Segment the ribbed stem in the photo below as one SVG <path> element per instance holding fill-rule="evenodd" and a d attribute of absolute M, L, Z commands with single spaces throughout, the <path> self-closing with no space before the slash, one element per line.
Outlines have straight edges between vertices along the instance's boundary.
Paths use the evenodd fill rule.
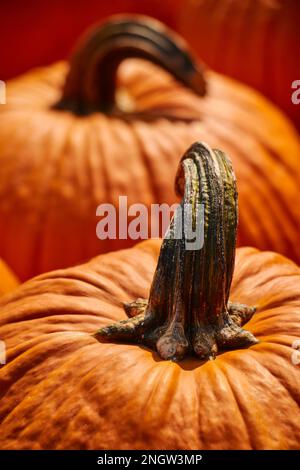
<path fill-rule="evenodd" d="M 177 35 L 159 22 L 148 17 L 137 15 L 131 16 L 123 15 L 115 17 L 94 29 L 80 41 L 70 61 L 70 70 L 66 80 L 61 100 L 57 107 L 83 113 L 95 111 L 101 111 L 108 112 L 115 107 L 116 74 L 119 65 L 125 58 L 136 57 L 146 59 L 158 65 L 172 74 L 175 78 L 200 95 L 205 95 L 205 82 L 202 68 L 196 63 L 188 50 L 186 43 Z"/>
<path fill-rule="evenodd" d="M 229 295 L 234 267 L 237 224 L 237 196 L 235 179 L 231 164 L 224 153 L 218 150 L 213 150 L 201 142 L 196 142 L 186 153 L 181 161 L 176 180 L 176 192 L 182 196 L 182 201 L 173 218 L 167 235 L 163 242 L 148 301 L 140 299 L 132 304 L 126 305 L 126 311 L 131 318 L 99 330 L 95 336 L 100 340 L 120 340 L 141 342 L 157 350 L 163 359 L 177 360 L 192 352 L 202 359 L 213 358 L 219 350 L 243 347 L 258 343 L 253 335 L 240 327 L 254 314 L 255 308 L 239 304 L 229 303 Z"/>

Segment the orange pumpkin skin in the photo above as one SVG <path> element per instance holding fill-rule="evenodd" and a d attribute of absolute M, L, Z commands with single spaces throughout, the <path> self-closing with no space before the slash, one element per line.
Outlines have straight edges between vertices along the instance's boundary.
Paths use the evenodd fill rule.
<path fill-rule="evenodd" d="M 16 277 L 10 269 L 3 260 L 0 259 L 0 296 L 9 292 L 13 290 L 17 287 L 19 283 Z"/>
<path fill-rule="evenodd" d="M 202 362 L 195 358 L 188 358 L 178 363 L 160 360 L 157 354 L 144 347 L 122 344 L 99 343 L 92 335 L 97 328 L 125 317 L 121 302 L 140 297 L 147 297 L 160 246 L 159 240 L 144 242 L 131 249 L 103 255 L 83 265 L 42 275 L 26 283 L 11 295 L 1 299 L 0 338 L 7 343 L 8 362 L 0 371 L 0 387 L 2 398 L 0 402 L 0 449 L 298 449 L 300 444 L 300 413 L 299 366 L 292 364 L 293 342 L 300 337 L 300 269 L 286 258 L 271 252 L 261 252 L 252 248 L 237 249 L 236 267 L 230 299 L 257 305 L 257 312 L 246 326 L 262 342 L 248 349 L 222 353 L 213 361 Z"/>
<path fill-rule="evenodd" d="M 83 116 L 53 108 L 60 98 L 68 68 L 67 63 L 58 63 L 50 67 L 36 70 L 7 83 L 7 104 L 0 107 L 0 253 L 22 280 L 52 269 L 69 266 L 101 253 L 134 245 L 134 240 L 99 240 L 96 236 L 97 217 L 95 208 L 102 203 L 111 203 L 118 207 L 119 195 L 128 195 L 128 206 L 134 203 L 142 203 L 149 207 L 151 203 L 174 203 L 173 183 L 179 159 L 185 149 L 196 140 L 205 140 L 213 147 L 221 148 L 231 156 L 239 184 L 239 199 L 242 214 L 239 229 L 239 244 L 274 250 L 300 262 L 300 249 L 298 238 L 300 223 L 300 207 L 298 203 L 300 142 L 293 128 L 280 112 L 253 91 L 213 72 L 207 71 L 208 93 L 203 99 L 180 84 L 156 66 L 138 59 L 131 59 L 123 62 L 118 70 L 117 101 L 123 111 L 116 115 L 97 112 Z M 137 112 L 128 120 L 128 110 Z"/>
<path fill-rule="evenodd" d="M 257 89 L 268 97 L 285 111 L 294 122 L 300 129 L 300 119 L 299 106 L 292 103 L 292 95 L 294 91 L 291 84 L 299 78 L 299 61 L 300 49 L 299 38 L 300 4 L 298 0 L 188 0 L 184 3 L 178 18 L 179 23 L 178 29 L 187 39 L 198 53 L 200 58 L 215 70 L 242 81 Z"/>

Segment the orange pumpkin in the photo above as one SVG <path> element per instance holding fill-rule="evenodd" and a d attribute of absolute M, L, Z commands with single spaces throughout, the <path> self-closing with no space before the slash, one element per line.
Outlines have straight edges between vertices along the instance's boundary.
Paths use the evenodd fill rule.
<path fill-rule="evenodd" d="M 141 17 L 121 17 L 110 21 L 87 35 L 75 50 L 70 68 L 65 62 L 31 72 L 8 83 L 6 105 L 0 108 L 0 253 L 22 280 L 51 269 L 68 266 L 100 253 L 130 246 L 133 240 L 99 240 L 96 236 L 96 208 L 101 203 L 110 203 L 118 207 L 118 195 L 128 195 L 128 206 L 137 202 L 145 204 L 175 202 L 172 183 L 180 156 L 186 147 L 199 138 L 204 138 L 213 146 L 220 146 L 231 155 L 239 181 L 240 204 L 242 208 L 239 237 L 239 244 L 273 249 L 300 261 L 300 247 L 298 242 L 300 211 L 298 200 L 300 143 L 292 127 L 282 114 L 254 92 L 228 79 L 209 71 L 205 73 L 195 64 L 181 39 L 154 20 Z M 139 58 L 121 61 L 132 56 Z M 158 64 L 169 72 L 159 69 Z M 153 64 L 143 61 L 148 58 Z"/>
<path fill-rule="evenodd" d="M 300 94 L 292 86 L 294 81 L 299 79 L 300 70 L 299 65 L 300 45 L 299 38 L 300 4 L 299 0 L 187 0 L 183 5 L 181 13 L 178 17 L 179 24 L 178 29 L 188 40 L 198 53 L 200 58 L 216 71 L 230 76 L 248 84 L 262 92 L 285 111 L 300 129 L 300 115 L 298 102 Z M 293 92 L 297 94 L 293 103 L 292 98 Z"/>
<path fill-rule="evenodd" d="M 0 369 L 0 449 L 298 449 L 300 442 L 300 411 L 299 368 L 292 356 L 298 352 L 292 347 L 300 336 L 300 269 L 292 262 L 278 254 L 247 248 L 238 248 L 230 300 L 255 305 L 257 310 L 245 327 L 248 331 L 236 329 L 245 338 L 251 338 L 251 346 L 244 350 L 232 342 L 230 351 L 220 351 L 215 360 L 204 360 L 188 354 L 182 361 L 163 361 L 157 352 L 134 344 L 97 341 L 94 332 L 101 326 L 102 336 L 112 330 L 108 323 L 126 318 L 121 302 L 147 297 L 158 257 L 160 240 L 149 240 L 130 249 L 102 255 L 83 265 L 42 275 L 24 284 L 13 294 L 0 300 L 0 337 L 7 345 L 7 364 Z M 207 196 L 204 249 L 208 256 L 202 264 L 195 264 L 185 251 L 185 275 L 205 283 L 205 295 L 209 295 L 215 306 L 227 299 L 233 266 L 236 223 L 235 192 L 229 162 L 221 155 L 200 144 L 196 144 L 183 161 L 186 172 L 193 171 L 193 153 L 201 169 L 201 178 L 216 185 L 201 186 L 201 196 Z M 155 278 L 165 266 L 162 261 L 170 247 L 174 248 L 174 258 L 182 261 L 180 243 L 171 239 L 163 242 Z M 164 284 L 159 287 L 154 280 L 149 296 L 157 303 L 168 301 L 168 279 L 164 277 Z M 179 308 L 182 285 L 189 289 L 189 283 L 180 284 L 172 271 L 169 283 L 178 282 L 171 302 Z M 183 308 L 192 305 L 197 310 L 197 297 L 202 291 L 196 289 Z M 121 323 L 124 332 L 125 325 L 133 326 L 139 315 Z M 217 245 L 210 245 L 212 227 L 216 234 Z M 223 183 L 218 178 L 223 173 L 222 164 L 227 170 L 227 176 Z M 207 303 L 204 311 L 218 319 L 217 311 L 210 312 Z M 199 259 L 197 252 L 190 252 L 195 260 Z M 232 218 L 222 209 L 227 206 Z M 173 316 L 182 310 L 173 308 Z M 176 335 L 172 337 L 178 343 L 180 336 Z M 198 276 L 207 270 L 207 277 Z M 180 265 L 175 262 L 175 273 Z"/>
<path fill-rule="evenodd" d="M 19 283 L 16 277 L 11 270 L 4 261 L 0 259 L 0 296 L 9 292 L 13 290 L 17 287 Z"/>

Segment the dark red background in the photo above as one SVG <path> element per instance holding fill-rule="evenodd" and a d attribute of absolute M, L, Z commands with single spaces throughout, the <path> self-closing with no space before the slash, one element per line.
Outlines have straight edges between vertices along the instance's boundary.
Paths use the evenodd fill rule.
<path fill-rule="evenodd" d="M 73 45 L 82 32 L 92 24 L 111 14 L 133 12 L 147 14 L 158 18 L 170 26 L 174 26 L 179 5 L 182 0 L 39 0 L 0 0 L 0 79 L 4 80 L 15 76 L 35 66 L 47 65 L 58 59 L 62 59 L 69 55 Z"/>

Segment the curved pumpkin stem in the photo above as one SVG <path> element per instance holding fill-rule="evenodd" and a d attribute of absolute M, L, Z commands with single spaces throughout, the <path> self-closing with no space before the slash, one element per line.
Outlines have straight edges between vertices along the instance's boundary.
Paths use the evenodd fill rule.
<path fill-rule="evenodd" d="M 202 359 L 214 358 L 219 350 L 241 348 L 258 343 L 256 338 L 249 332 L 242 329 L 241 325 L 250 319 L 256 308 L 229 302 L 229 293 L 234 269 L 237 223 L 237 194 L 234 174 L 230 163 L 225 154 L 218 150 L 213 150 L 203 143 L 198 142 L 191 146 L 182 158 L 176 180 L 176 190 L 182 197 L 182 201 L 174 216 L 162 246 L 148 301 L 141 299 L 125 306 L 125 310 L 131 318 L 100 329 L 95 336 L 100 340 L 134 341 L 144 344 L 156 350 L 163 359 L 179 360 L 189 353 L 193 352 Z"/>
<path fill-rule="evenodd" d="M 70 61 L 70 70 L 66 80 L 61 101 L 57 107 L 70 109 L 74 111 L 84 113 L 98 110 L 107 112 L 113 109 L 115 105 L 116 72 L 119 65 L 124 59 L 133 57 L 146 59 L 160 66 L 171 73 L 174 77 L 200 95 L 205 95 L 205 82 L 202 69 L 194 60 L 188 50 L 186 43 L 178 36 L 162 24 L 154 19 L 138 15 L 130 16 L 122 15 L 115 17 L 94 29 L 80 41 Z"/>

